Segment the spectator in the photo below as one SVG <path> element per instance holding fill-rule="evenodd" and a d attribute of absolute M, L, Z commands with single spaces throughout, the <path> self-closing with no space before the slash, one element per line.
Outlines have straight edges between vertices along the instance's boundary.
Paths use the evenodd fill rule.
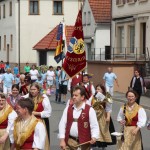
<path fill-rule="evenodd" d="M 50 92 L 54 83 L 55 74 L 53 70 L 53 66 L 49 66 L 49 71 L 48 69 L 46 74 L 47 80 L 48 91 L 49 90 L 50 90 Z"/>
<path fill-rule="evenodd" d="M 55 92 L 56 96 L 55 101 L 57 102 L 58 101 L 59 91 L 59 78 L 61 70 L 61 67 L 59 66 L 57 66 L 57 68 L 55 72 L 55 78 L 56 90 L 56 94 Z"/>
<path fill-rule="evenodd" d="M 3 93 L 6 94 L 10 94 L 11 92 L 12 85 L 15 83 L 14 77 L 12 73 L 11 72 L 11 68 L 7 68 L 6 73 L 4 73 L 2 77 L 3 89 Z"/>
<path fill-rule="evenodd" d="M 13 70 L 15 77 L 19 74 L 19 70 L 18 65 L 16 62 L 14 69 L 13 67 Z"/>
<path fill-rule="evenodd" d="M 135 70 L 134 73 L 134 75 L 131 80 L 130 84 L 130 88 L 131 88 L 135 91 L 137 92 L 138 96 L 136 101 L 139 105 L 140 103 L 140 99 L 141 95 L 145 93 L 147 90 L 145 85 L 144 78 L 141 77 L 139 70 Z"/>
<path fill-rule="evenodd" d="M 66 103 L 67 87 L 68 82 L 69 78 L 65 75 L 67 74 L 62 70 L 61 70 L 59 78 L 59 95 L 58 102 L 61 102 L 61 95 L 63 95 L 63 103 Z"/>
<path fill-rule="evenodd" d="M 28 61 L 24 67 L 24 71 L 25 75 L 29 74 L 30 70 L 30 67 Z"/>
<path fill-rule="evenodd" d="M 114 86 L 114 80 L 115 80 L 118 87 L 119 87 L 119 86 L 116 74 L 112 72 L 112 68 L 110 67 L 108 67 L 108 72 L 105 73 L 103 77 L 103 81 L 106 88 L 106 92 L 108 92 L 112 95 L 110 96 L 113 96 L 113 92 L 114 88 L 113 90 Z"/>
<path fill-rule="evenodd" d="M 6 72 L 7 68 L 11 68 L 10 67 L 8 60 L 5 65 L 5 70 Z"/>
<path fill-rule="evenodd" d="M 5 72 L 5 65 L 3 61 L 1 59 L 0 66 L 0 74 L 6 73 Z"/>
<path fill-rule="evenodd" d="M 38 74 L 39 76 L 38 70 L 37 70 L 35 65 L 32 65 L 32 68 L 29 73 L 31 78 L 31 83 L 35 82 L 38 78 Z"/>

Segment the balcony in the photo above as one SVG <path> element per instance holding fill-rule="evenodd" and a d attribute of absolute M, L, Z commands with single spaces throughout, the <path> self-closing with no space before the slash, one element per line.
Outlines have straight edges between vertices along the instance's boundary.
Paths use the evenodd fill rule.
<path fill-rule="evenodd" d="M 148 48 L 143 48 L 133 47 L 135 48 L 127 47 L 116 47 L 110 48 L 110 46 L 106 46 L 105 48 L 95 48 L 88 50 L 88 61 L 150 61 L 150 57 Z"/>

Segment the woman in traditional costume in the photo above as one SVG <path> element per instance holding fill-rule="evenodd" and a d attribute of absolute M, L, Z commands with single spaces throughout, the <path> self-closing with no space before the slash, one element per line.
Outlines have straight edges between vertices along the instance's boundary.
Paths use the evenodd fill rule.
<path fill-rule="evenodd" d="M 136 92 L 132 90 L 130 90 L 126 93 L 126 97 L 128 101 L 127 104 L 123 105 L 120 109 L 119 113 L 118 114 L 117 120 L 121 125 L 123 128 L 124 138 L 122 138 L 118 139 L 117 149 L 120 150 L 143 150 L 141 134 L 140 129 L 145 126 L 147 118 L 145 110 L 139 105 L 136 102 L 136 98 L 137 100 L 138 96 Z"/>
<path fill-rule="evenodd" d="M 11 127 L 14 129 L 13 132 L 10 132 L 10 139 L 12 144 L 11 149 L 12 150 L 45 150 L 45 149 L 46 131 L 44 124 L 32 114 L 34 107 L 34 102 L 29 98 L 19 100 L 16 106 L 16 111 L 18 115 L 18 116 L 14 122 L 13 126 Z"/>
<path fill-rule="evenodd" d="M 18 101 L 20 100 L 21 96 L 19 93 L 19 85 L 17 84 L 16 84 L 12 85 L 12 87 L 11 91 L 12 95 L 11 93 L 7 99 L 7 103 L 14 109 L 15 109 L 15 107 Z"/>
<path fill-rule="evenodd" d="M 112 120 L 110 116 L 112 111 L 112 102 L 108 100 L 107 96 L 106 98 L 106 94 L 105 87 L 102 85 L 98 84 L 96 87 L 96 93 L 93 98 L 92 101 L 92 106 L 96 112 L 99 125 L 100 131 L 100 138 L 96 143 L 94 146 L 100 147 L 104 150 L 107 146 L 108 145 L 115 145 L 116 143 L 116 138 L 112 136 L 111 137 L 111 133 L 115 131 L 114 126 Z"/>
<path fill-rule="evenodd" d="M 34 108 L 33 115 L 39 119 L 41 119 L 43 122 L 44 120 L 44 122 L 46 126 L 48 137 L 50 140 L 50 134 L 49 136 L 50 131 L 49 124 L 49 118 L 51 115 L 51 110 L 52 112 L 50 101 L 48 97 L 46 96 L 48 95 L 42 94 L 40 92 L 40 88 L 39 84 L 35 82 L 36 83 L 32 83 L 30 87 L 30 91 L 29 94 L 28 94 L 22 97 L 26 97 L 24 98 L 28 97 L 32 98 L 34 102 Z"/>
<path fill-rule="evenodd" d="M 9 150 L 10 148 L 10 141 L 8 135 L 9 137 L 9 132 L 11 127 L 14 122 L 14 121 L 17 116 L 16 112 L 13 109 L 6 101 L 6 98 L 4 94 L 0 94 L 0 150 Z"/>

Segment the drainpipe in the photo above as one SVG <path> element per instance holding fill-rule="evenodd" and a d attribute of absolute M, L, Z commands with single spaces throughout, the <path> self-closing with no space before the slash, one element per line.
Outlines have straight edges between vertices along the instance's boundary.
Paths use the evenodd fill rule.
<path fill-rule="evenodd" d="M 20 70 L 20 0 L 18 0 L 18 60 L 19 72 Z"/>
<path fill-rule="evenodd" d="M 111 38 L 112 34 L 112 0 L 111 0 L 111 4 L 110 13 L 110 53 L 113 53 L 112 52 L 112 36 Z M 112 54 L 110 54 L 110 55 L 111 55 Z"/>

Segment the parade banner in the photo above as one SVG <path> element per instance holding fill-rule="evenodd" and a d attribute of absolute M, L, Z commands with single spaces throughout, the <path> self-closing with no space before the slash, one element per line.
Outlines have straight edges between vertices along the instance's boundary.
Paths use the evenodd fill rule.
<path fill-rule="evenodd" d="M 65 55 L 63 51 L 63 42 L 64 44 L 63 39 L 63 25 L 61 22 L 58 27 L 57 36 L 56 40 L 57 38 L 57 45 L 55 54 L 54 58 L 57 63 L 58 63 L 62 60 L 64 60 L 62 59 L 66 56 Z"/>
<path fill-rule="evenodd" d="M 63 64 L 63 66 L 62 66 L 64 70 L 68 75 L 69 77 L 73 77 L 74 76 L 83 70 L 84 70 L 84 69 L 86 65 L 86 59 L 85 48 L 83 38 L 83 34 L 82 17 L 82 11 L 80 10 L 78 14 L 74 28 L 74 30 L 72 34 L 72 39 L 71 37 L 70 41 L 65 58 Z"/>

